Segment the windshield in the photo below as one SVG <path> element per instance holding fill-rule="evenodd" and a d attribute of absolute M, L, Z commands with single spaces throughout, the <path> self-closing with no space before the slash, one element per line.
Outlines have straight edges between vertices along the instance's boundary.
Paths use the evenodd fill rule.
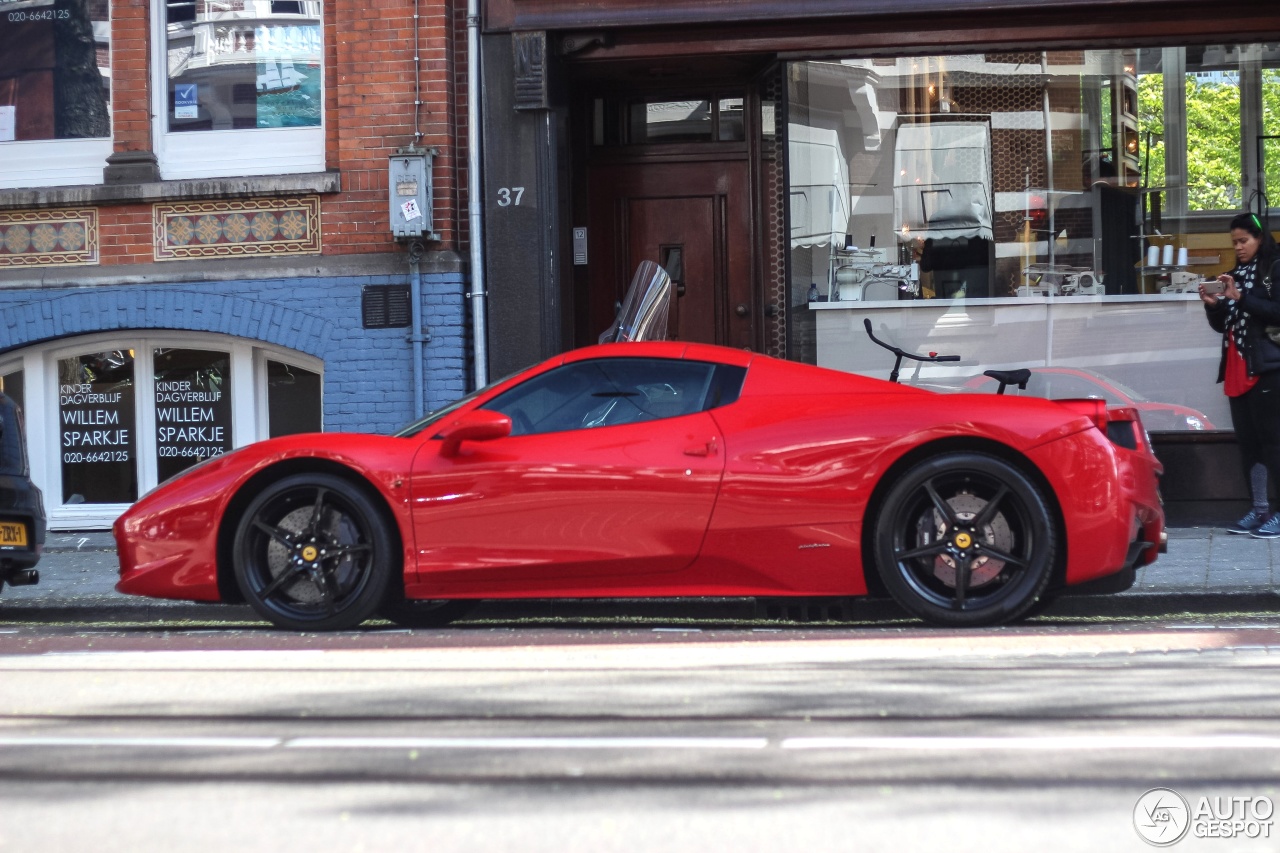
<path fill-rule="evenodd" d="M 651 261 L 642 261 L 637 268 L 618 315 L 612 325 L 599 338 L 599 343 L 666 340 L 668 336 L 668 321 L 672 291 L 672 280 L 662 267 Z"/>

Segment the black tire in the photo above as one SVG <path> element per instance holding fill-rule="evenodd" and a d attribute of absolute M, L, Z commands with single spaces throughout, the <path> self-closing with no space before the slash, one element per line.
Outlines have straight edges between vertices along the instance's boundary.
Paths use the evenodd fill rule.
<path fill-rule="evenodd" d="M 236 579 L 244 596 L 254 610 L 280 628 L 315 631 L 341 630 L 355 627 L 373 615 L 386 596 L 390 579 L 401 565 L 389 521 L 365 489 L 349 480 L 326 473 L 297 474 L 271 484 L 248 505 L 235 534 L 233 561 Z"/>
<path fill-rule="evenodd" d="M 874 551 L 877 572 L 892 597 L 908 612 L 936 625 L 959 627 L 1004 624 L 1025 615 L 1045 592 L 1052 576 L 1057 538 L 1052 513 L 1039 488 L 1018 468 L 998 458 L 980 453 L 949 453 L 929 459 L 912 468 L 891 487 L 876 520 Z"/>
<path fill-rule="evenodd" d="M 411 628 L 432 628 L 441 627 L 461 618 L 474 609 L 480 602 L 473 600 L 423 600 L 405 599 L 402 594 L 389 597 L 378 610 L 379 615 L 402 627 Z"/>

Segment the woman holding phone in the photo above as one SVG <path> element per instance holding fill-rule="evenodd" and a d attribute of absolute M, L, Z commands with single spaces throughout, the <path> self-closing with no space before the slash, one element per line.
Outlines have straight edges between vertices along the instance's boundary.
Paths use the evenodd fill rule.
<path fill-rule="evenodd" d="M 1247 213 L 1235 216 L 1229 225 L 1236 264 L 1232 270 L 1213 281 L 1200 284 L 1199 291 L 1210 326 L 1223 336 L 1217 382 L 1223 383 L 1238 441 L 1246 480 L 1250 480 L 1254 465 L 1262 463 L 1273 483 L 1280 483 L 1280 346 L 1267 337 L 1266 326 L 1280 326 L 1280 251 L 1273 237 L 1256 215 Z M 1260 491 L 1254 487 L 1254 507 L 1230 529 L 1259 538 L 1280 538 L 1280 513 L 1271 514 L 1264 482 Z"/>

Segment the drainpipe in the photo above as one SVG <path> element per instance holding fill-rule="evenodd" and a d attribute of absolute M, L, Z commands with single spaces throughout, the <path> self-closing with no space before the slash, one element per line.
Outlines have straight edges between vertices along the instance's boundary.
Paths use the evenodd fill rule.
<path fill-rule="evenodd" d="M 414 403 L 414 421 L 421 419 L 425 415 L 423 380 L 423 346 L 430 336 L 424 335 L 421 317 L 421 285 L 420 262 L 425 250 L 424 243 L 414 239 L 409 245 L 409 259 L 411 270 L 410 284 L 411 288 L 411 330 L 410 338 L 412 345 Z"/>
<path fill-rule="evenodd" d="M 488 383 L 487 345 L 487 314 L 483 248 L 481 172 L 480 60 L 479 15 L 479 0 L 467 0 L 468 66 L 468 186 L 471 290 L 467 295 L 471 302 L 475 388 L 482 387 Z"/>

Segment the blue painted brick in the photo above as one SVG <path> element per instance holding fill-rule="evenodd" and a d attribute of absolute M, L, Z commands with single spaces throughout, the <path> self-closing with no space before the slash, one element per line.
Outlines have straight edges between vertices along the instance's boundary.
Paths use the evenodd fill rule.
<path fill-rule="evenodd" d="M 393 430 L 413 418 L 413 390 L 410 386 L 412 349 L 404 330 L 363 330 L 359 321 L 360 286 L 369 283 L 404 283 L 407 277 L 398 276 L 219 282 L 215 290 L 205 283 L 135 285 L 94 289 L 68 288 L 36 293 L 26 290 L 0 292 L 0 347 L 8 349 L 67 334 L 119 328 L 174 328 L 230 334 L 308 353 L 325 361 L 324 404 L 326 429 Z M 461 275 L 433 274 L 423 278 L 423 316 L 434 337 L 424 351 L 423 384 L 427 409 L 450 402 L 466 391 L 469 354 L 465 349 L 467 316 Z"/>

